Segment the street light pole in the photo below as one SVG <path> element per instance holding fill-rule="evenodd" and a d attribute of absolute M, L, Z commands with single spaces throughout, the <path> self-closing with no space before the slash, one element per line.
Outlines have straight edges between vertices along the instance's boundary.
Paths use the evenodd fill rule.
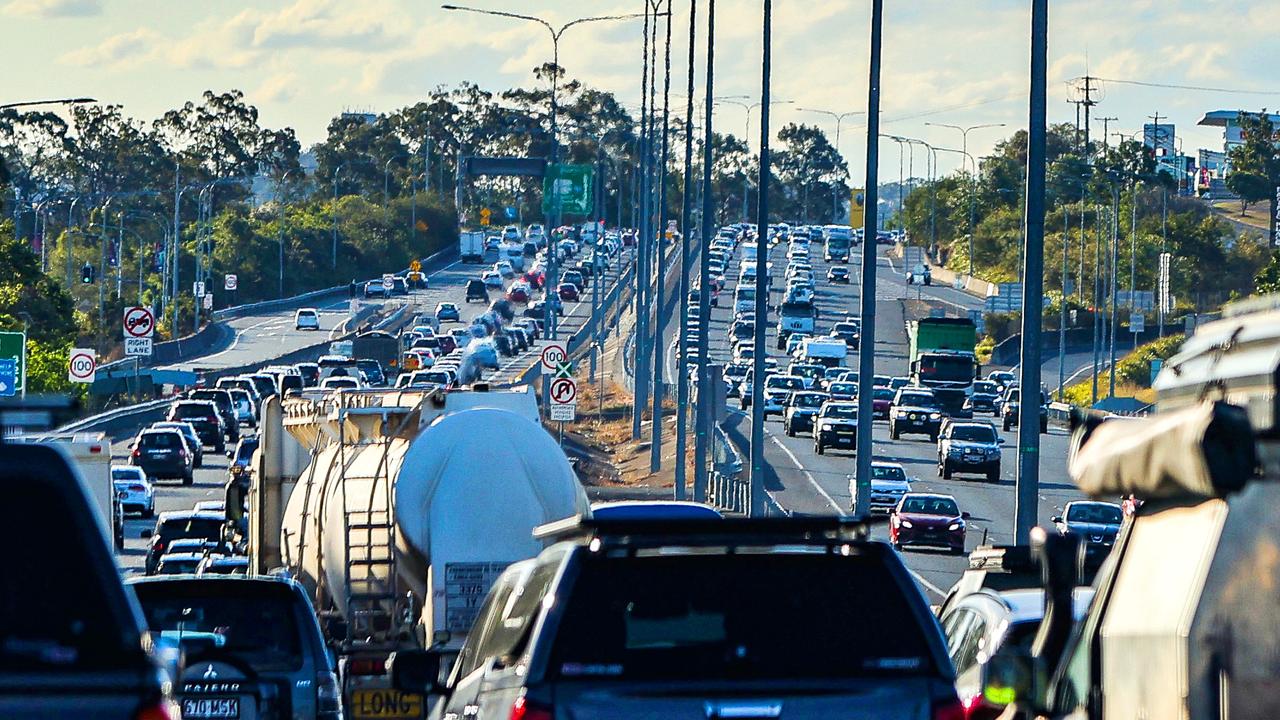
<path fill-rule="evenodd" d="M 769 276 L 768 188 L 769 184 L 769 116 L 771 81 L 771 46 L 772 0 L 764 0 L 763 11 L 762 46 L 761 123 L 757 212 L 755 306 L 753 374 L 751 406 L 750 485 L 748 513 L 750 517 L 762 517 L 765 511 L 764 466 L 764 438 L 765 332 L 767 324 Z"/>
<path fill-rule="evenodd" d="M 844 119 L 848 117 L 865 114 L 863 111 L 851 111 L 839 113 L 829 110 L 801 107 L 797 107 L 797 110 L 822 114 L 830 117 L 834 119 L 836 124 L 835 143 L 835 147 L 837 154 L 843 159 L 840 148 L 841 126 Z M 838 199 L 833 185 L 833 199 L 832 222 L 834 223 L 838 222 Z"/>
<path fill-rule="evenodd" d="M 715 0 L 708 0 L 705 95 L 704 108 L 705 117 L 703 125 L 702 211 L 699 223 L 701 234 L 699 273 L 699 325 L 697 365 L 698 399 L 696 406 L 695 431 L 695 474 L 692 499 L 705 502 L 708 483 L 708 462 L 713 419 L 711 411 L 711 393 L 708 363 L 710 308 L 710 262 L 708 254 L 712 236 L 711 226 L 713 207 L 712 203 L 713 123 Z"/>
<path fill-rule="evenodd" d="M 664 387 L 663 373 L 664 335 L 667 314 L 663 310 L 663 301 L 665 289 L 665 243 L 668 218 L 666 178 L 669 154 L 669 103 L 671 71 L 671 0 L 667 0 L 663 103 L 662 118 L 663 124 L 660 157 L 656 175 L 659 183 L 658 226 L 656 235 L 655 280 L 655 325 L 652 349 L 654 354 L 652 366 L 653 374 L 650 471 L 657 472 L 661 469 L 661 447 Z"/>
<path fill-rule="evenodd" d="M 687 428 L 689 397 L 688 366 L 688 301 L 690 274 L 690 230 L 693 132 L 695 77 L 697 0 L 690 0 L 685 125 L 685 138 L 681 213 L 679 226 L 681 234 L 679 294 L 681 308 L 678 335 L 678 356 L 676 369 L 677 403 L 675 481 L 675 499 L 680 500 L 686 499 L 687 471 Z"/>
<path fill-rule="evenodd" d="M 974 267 L 973 248 L 975 228 L 976 194 L 978 167 L 976 161 L 967 152 L 967 133 L 973 130 L 1000 127 L 1005 127 L 1007 123 L 991 123 L 975 125 L 967 127 L 940 123 L 924 122 L 925 125 L 959 130 L 962 134 L 962 146 L 961 151 L 972 163 L 973 169 L 971 177 L 968 247 L 968 276 L 972 278 Z"/>

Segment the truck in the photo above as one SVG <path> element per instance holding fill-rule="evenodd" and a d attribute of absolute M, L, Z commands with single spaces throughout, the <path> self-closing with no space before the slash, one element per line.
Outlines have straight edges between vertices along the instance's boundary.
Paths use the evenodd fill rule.
<path fill-rule="evenodd" d="M 102 526 L 112 534 L 106 540 L 118 551 L 123 548 L 123 512 L 117 500 L 111 475 L 111 444 L 104 433 L 83 432 L 66 434 L 52 433 L 33 435 L 20 435 L 6 438 L 6 441 L 17 443 L 45 444 L 57 447 L 77 468 L 102 522 Z"/>
<path fill-rule="evenodd" d="M 803 363 L 819 364 L 829 368 L 842 366 L 848 354 L 848 346 L 841 338 L 823 337 L 821 338 L 807 338 L 802 341 L 799 350 L 799 356 Z"/>
<path fill-rule="evenodd" d="M 913 383 L 932 388 L 936 397 L 948 411 L 954 412 L 963 408 L 965 399 L 972 394 L 974 380 L 979 376 L 981 369 L 974 351 L 977 340 L 976 324 L 969 318 L 923 318 L 906 322 L 909 345 L 909 374 Z"/>
<path fill-rule="evenodd" d="M 400 340 L 396 335 L 383 331 L 368 331 L 359 334 L 352 338 L 351 355 L 357 362 L 357 367 L 361 367 L 362 362 L 375 361 L 380 369 L 380 374 L 384 375 L 398 372 L 401 349 Z"/>
<path fill-rule="evenodd" d="M 486 235 L 484 231 L 460 231 L 459 250 L 460 259 L 464 262 L 483 263 L 484 260 Z"/>
<path fill-rule="evenodd" d="M 814 333 L 818 310 L 812 301 L 796 302 L 784 300 L 779 306 L 779 316 L 777 328 L 777 349 L 785 349 L 790 335 L 794 333 L 809 334 Z"/>
<path fill-rule="evenodd" d="M 383 667 L 392 652 L 432 648 L 447 653 L 459 652 L 489 587 L 509 564 L 535 556 L 541 549 L 532 529 L 547 522 L 590 513 L 585 492 L 559 445 L 539 424 L 537 399 L 529 386 L 504 391 L 475 386 L 461 390 L 362 390 L 327 396 L 313 391 L 269 401 L 264 407 L 261 440 L 249 493 L 248 540 L 251 574 L 284 572 L 301 583 L 312 598 L 325 640 L 337 657 L 340 683 L 349 718 L 383 717 L 422 718 L 428 710 L 427 699 L 393 689 Z M 228 507 L 241 507 L 229 496 Z"/>
<path fill-rule="evenodd" d="M 827 262 L 847 262 L 853 241 L 853 234 L 852 229 L 846 226 L 829 225 L 824 228 L 824 234 L 826 242 L 824 257 Z"/>

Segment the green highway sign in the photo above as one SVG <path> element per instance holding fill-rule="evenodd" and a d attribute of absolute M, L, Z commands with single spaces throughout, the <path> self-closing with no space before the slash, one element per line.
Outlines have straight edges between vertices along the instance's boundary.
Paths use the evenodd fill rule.
<path fill-rule="evenodd" d="M 592 193 L 594 174 L 594 168 L 590 165 L 583 165 L 549 164 L 543 179 L 543 214 L 553 214 L 557 209 L 562 213 L 581 215 L 590 215 L 592 211 Z"/>
<path fill-rule="evenodd" d="M 0 359 L 11 359 L 15 362 L 16 390 L 21 391 L 25 386 L 26 338 L 24 332 L 0 332 Z"/>

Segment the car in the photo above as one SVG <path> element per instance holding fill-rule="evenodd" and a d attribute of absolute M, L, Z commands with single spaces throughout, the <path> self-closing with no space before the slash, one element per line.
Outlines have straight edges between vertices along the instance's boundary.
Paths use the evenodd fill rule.
<path fill-rule="evenodd" d="M 194 574 L 205 557 L 203 553 L 175 552 L 168 552 L 160 558 L 152 575 L 160 576 L 169 575 L 183 575 Z"/>
<path fill-rule="evenodd" d="M 243 484 L 247 491 L 249 484 L 249 477 L 252 471 L 252 460 L 254 453 L 258 448 L 259 440 L 257 436 L 242 438 L 237 445 L 230 459 L 228 470 L 229 479 Z"/>
<path fill-rule="evenodd" d="M 361 388 L 361 383 L 356 377 L 346 376 L 332 376 L 321 381 L 319 389 L 325 391 L 329 391 L 349 389 L 353 390 Z"/>
<path fill-rule="evenodd" d="M 885 387 L 872 387 L 873 420 L 889 420 L 894 399 L 896 394 L 891 388 Z"/>
<path fill-rule="evenodd" d="M 193 483 L 194 458 L 189 449 L 188 441 L 179 430 L 172 428 L 149 428 L 141 431 L 130 446 L 129 464 L 141 468 L 148 478 L 159 479 L 180 479 L 185 486 Z"/>
<path fill-rule="evenodd" d="M 872 514 L 890 514 L 905 494 L 911 492 L 911 485 L 904 468 L 899 462 L 873 461 L 871 469 L 872 473 L 869 496 L 869 509 Z M 856 480 L 850 477 L 851 498 L 856 498 Z M 852 500 L 850 509 L 855 509 Z"/>
<path fill-rule="evenodd" d="M 162 657 L 146 639 L 144 624 L 131 594 L 124 588 L 103 523 L 73 459 L 48 443 L 0 443 L 0 474 L 9 511 L 0 538 L 11 550 L 6 561 L 6 580 L 0 587 L 0 600 L 3 604 L 3 689 L 0 693 L 0 714 L 7 720 L 34 720 L 38 718 L 91 718 L 109 720 L 178 718 L 167 673 L 176 667 L 176 656 Z M 37 538 L 40 548 L 30 545 Z"/>
<path fill-rule="evenodd" d="M 166 415 L 166 420 L 189 422 L 194 428 L 203 446 L 212 446 L 220 454 L 225 452 L 226 434 L 218 408 L 212 401 L 196 400 L 180 400 L 172 403 Z"/>
<path fill-rule="evenodd" d="M 857 404 L 849 401 L 840 401 L 833 398 L 822 404 L 813 423 L 814 453 L 822 456 L 829 448 L 857 450 L 857 433 L 858 411 Z"/>
<path fill-rule="evenodd" d="M 499 369 L 500 365 L 497 350 L 493 342 L 489 341 L 484 341 L 480 342 L 474 342 L 469 346 L 472 360 L 482 369 Z"/>
<path fill-rule="evenodd" d="M 998 396 L 998 389 L 995 383 L 989 380 L 978 380 L 973 383 L 972 391 L 966 402 L 966 408 L 975 415 L 980 412 L 990 413 L 996 416 L 1000 414 L 996 406 L 996 400 Z"/>
<path fill-rule="evenodd" d="M 509 337 L 516 352 L 519 353 L 528 350 L 529 346 L 529 340 L 522 329 L 511 327 L 507 327 L 503 332 Z"/>
<path fill-rule="evenodd" d="M 449 302 L 442 302 L 437 304 L 435 312 L 436 321 L 442 323 L 447 321 L 454 322 L 461 322 L 461 316 L 459 307 L 455 303 Z"/>
<path fill-rule="evenodd" d="M 204 452 L 203 446 L 193 425 L 189 422 L 175 421 L 160 421 L 150 424 L 149 429 L 171 429 L 176 430 L 182 435 L 187 451 L 192 457 L 193 468 L 198 469 L 203 466 Z"/>
<path fill-rule="evenodd" d="M 391 294 L 396 295 L 409 295 L 409 287 L 405 277 L 398 275 L 394 275 L 392 278 L 392 285 Z"/>
<path fill-rule="evenodd" d="M 497 332 L 490 337 L 497 351 L 504 357 L 514 357 L 517 353 L 516 347 L 511 337 L 504 332 Z"/>
<path fill-rule="evenodd" d="M 563 282 L 572 284 L 576 286 L 581 294 L 588 286 L 588 280 L 582 273 L 576 270 L 567 270 L 562 274 L 561 279 Z"/>
<path fill-rule="evenodd" d="M 851 321 L 842 321 L 834 324 L 832 328 L 831 335 L 844 341 L 850 350 L 858 350 L 860 343 L 861 327 L 860 323 Z"/>
<path fill-rule="evenodd" d="M 230 388 L 226 390 L 231 395 L 237 425 L 243 425 L 252 428 L 257 426 L 257 408 L 248 392 L 240 388 Z"/>
<path fill-rule="evenodd" d="M 906 278 L 908 284 L 914 284 L 931 285 L 931 270 L 928 266 L 921 263 L 916 263 L 908 272 Z"/>
<path fill-rule="evenodd" d="M 192 400 L 199 400 L 212 402 L 215 406 L 226 433 L 227 440 L 234 442 L 239 439 L 239 416 L 230 392 L 224 389 L 210 388 L 201 388 L 187 392 L 185 398 Z"/>
<path fill-rule="evenodd" d="M 538 340 L 542 334 L 539 322 L 530 318 L 522 318 L 514 320 L 513 325 L 523 328 L 527 331 L 532 340 Z"/>
<path fill-rule="evenodd" d="M 390 289 L 386 288 L 382 280 L 380 279 L 366 282 L 363 287 L 363 296 L 366 298 L 389 298 L 391 294 Z"/>
<path fill-rule="evenodd" d="M 301 362 L 295 364 L 293 367 L 302 378 L 304 387 L 313 387 L 318 385 L 320 372 L 318 364 L 313 362 Z"/>
<path fill-rule="evenodd" d="M 961 512 L 954 497 L 940 494 L 911 492 L 904 494 L 890 514 L 890 542 L 897 551 L 909 546 L 930 546 L 947 548 L 952 554 L 963 554 L 965 549 L 966 521 L 970 517 L 968 512 Z"/>
<path fill-rule="evenodd" d="M 828 282 L 834 284 L 850 284 L 850 273 L 848 268 L 843 266 L 834 266 L 829 269 L 826 277 Z"/>
<path fill-rule="evenodd" d="M 998 393 L 1002 395 L 1007 388 L 1013 386 L 1016 382 L 1016 377 L 1014 373 L 1009 371 L 1001 371 L 997 370 L 988 373 L 987 379 L 995 384 Z"/>
<path fill-rule="evenodd" d="M 144 566 L 145 573 L 149 575 L 154 573 L 162 556 L 167 552 L 171 543 L 176 540 L 190 538 L 219 543 L 223 542 L 223 532 L 226 520 L 225 513 L 202 511 L 161 512 L 157 517 L 155 528 L 148 535 L 149 543 Z"/>
<path fill-rule="evenodd" d="M 482 273 L 481 280 L 486 288 L 495 288 L 501 290 L 504 285 L 504 279 L 501 273 L 492 270 Z"/>
<path fill-rule="evenodd" d="M 966 720 L 994 720 L 1002 715 L 1006 706 L 982 690 L 988 661 L 998 653 L 1013 653 L 1029 657 L 1044 615 L 1045 597 L 1042 588 L 1022 588 L 1002 590 L 980 588 L 961 595 L 944 605 L 939 616 L 939 623 L 947 637 L 948 652 L 956 672 L 956 689 L 967 711 Z M 1072 615 L 1077 622 L 1084 618 L 1094 596 L 1093 587 L 1076 587 L 1072 593 Z"/>
<path fill-rule="evenodd" d="M 970 473 L 984 475 L 988 482 L 997 482 L 1000 478 L 1003 439 L 999 437 L 994 426 L 985 422 L 954 421 L 946 424 L 939 436 L 938 445 L 938 476 L 948 480 L 956 473 Z"/>
<path fill-rule="evenodd" d="M 792 392 L 787 400 L 786 407 L 783 413 L 783 425 L 785 434 L 793 437 L 802 432 L 811 432 L 814 426 L 814 420 L 822 406 L 830 398 L 826 393 L 811 391 Z"/>
<path fill-rule="evenodd" d="M 561 283 L 558 287 L 558 295 L 560 299 L 567 302 L 574 301 L 579 301 L 579 288 L 575 285 L 571 283 Z"/>
<path fill-rule="evenodd" d="M 792 362 L 788 368 L 788 373 L 802 378 L 806 389 L 813 389 L 818 387 L 819 383 L 825 376 L 825 366 L 817 364 L 807 363 L 798 363 Z"/>
<path fill-rule="evenodd" d="M 1064 508 L 1061 516 L 1052 517 L 1052 521 L 1059 532 L 1064 535 L 1071 534 L 1079 537 L 1086 548 L 1086 553 L 1108 552 L 1114 544 L 1125 515 L 1122 507 L 1115 503 L 1096 501 L 1081 501 L 1069 501 Z"/>
<path fill-rule="evenodd" d="M 137 466 L 123 466 L 113 465 L 110 469 L 113 489 L 120 501 L 122 513 L 135 513 L 144 518 L 154 517 L 155 508 L 154 488 L 144 469 Z"/>
<path fill-rule="evenodd" d="M 196 574 L 200 576 L 213 575 L 247 575 L 249 567 L 249 558 L 245 556 L 206 555 L 196 569 Z"/>
<path fill-rule="evenodd" d="M 936 442 L 941 423 L 942 415 L 938 407 L 937 401 L 931 390 L 926 388 L 906 387 L 897 391 L 892 402 L 889 417 L 891 438 L 896 440 L 905 434 L 923 434 L 929 437 L 930 442 Z"/>
<path fill-rule="evenodd" d="M 487 304 L 489 300 L 488 285 L 482 280 L 468 280 L 465 291 L 465 302 L 470 303 L 470 302 L 479 301 Z"/>
<path fill-rule="evenodd" d="M 506 298 L 509 302 L 516 303 L 527 303 L 530 299 L 531 288 L 527 285 L 520 283 L 514 283 L 509 289 L 506 294 Z"/>
<path fill-rule="evenodd" d="M 729 518 L 584 520 L 568 525 L 537 558 L 512 564 L 497 578 L 482 605 L 473 627 L 494 629 L 500 636 L 486 641 L 486 632 L 470 632 L 446 680 L 440 682 L 441 649 L 399 654 L 389 662 L 398 690 L 438 696 L 441 716 L 486 720 L 570 718 L 784 717 L 778 707 L 795 708 L 791 716 L 848 717 L 850 707 L 867 707 L 867 692 L 874 692 L 874 711 L 861 709 L 859 717 L 960 718 L 961 712 L 941 632 L 898 555 L 880 544 L 863 540 L 830 541 L 850 525 L 839 519 L 779 519 L 764 526 L 757 520 Z M 786 632 L 778 631 L 777 600 L 758 588 L 786 588 Z M 759 699 L 760 688 L 770 688 L 766 700 Z"/>
<path fill-rule="evenodd" d="M 379 360 L 368 358 L 356 359 L 357 377 L 361 378 L 361 384 L 367 386 L 372 386 L 376 387 L 385 385 L 387 381 L 386 375 Z"/>
<path fill-rule="evenodd" d="M 294 316 L 295 330 L 308 330 L 317 331 L 321 329 L 320 321 L 318 311 L 314 308 L 301 308 L 296 310 Z"/>
<path fill-rule="evenodd" d="M 514 268 L 510 262 L 505 260 L 500 260 L 494 264 L 492 270 L 500 274 L 503 279 L 514 277 L 515 273 Z"/>
<path fill-rule="evenodd" d="M 856 401 L 858 393 L 858 384 L 854 382 L 840 380 L 830 382 L 827 388 L 828 393 L 831 395 L 832 400 L 849 401 Z"/>
<path fill-rule="evenodd" d="M 192 577 L 131 578 L 129 582 L 153 639 L 178 643 L 185 660 L 182 677 L 175 679 L 183 718 L 281 717 L 335 720 L 342 717 L 342 691 L 308 596 L 299 583 L 289 579 L 270 576 L 238 576 L 206 574 Z"/>
<path fill-rule="evenodd" d="M 776 374 L 766 374 L 763 396 L 763 417 L 767 420 L 770 415 L 782 415 L 785 411 L 787 401 L 793 392 L 806 390 L 803 378 L 794 375 Z M 743 409 L 750 406 L 751 399 L 749 393 L 743 393 L 742 404 Z"/>
<path fill-rule="evenodd" d="M 1000 402 L 1000 412 L 1003 430 L 1007 431 L 1019 424 L 1020 414 L 1020 388 L 1016 385 L 1006 388 Z M 1039 434 L 1047 434 L 1048 426 L 1048 406 L 1049 400 L 1048 395 L 1042 388 L 1040 392 L 1039 413 Z"/>

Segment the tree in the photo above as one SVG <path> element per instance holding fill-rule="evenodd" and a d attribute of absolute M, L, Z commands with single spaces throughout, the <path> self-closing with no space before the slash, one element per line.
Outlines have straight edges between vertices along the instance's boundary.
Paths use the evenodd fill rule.
<path fill-rule="evenodd" d="M 1239 117 L 1242 144 L 1232 147 L 1228 154 L 1231 170 L 1226 180 L 1229 188 L 1241 197 L 1241 215 L 1247 211 L 1248 204 L 1269 198 L 1275 187 L 1280 184 L 1280 154 L 1277 150 L 1276 144 L 1280 138 L 1265 108 L 1257 114 L 1240 111 Z"/>
<path fill-rule="evenodd" d="M 1225 181 L 1227 188 L 1240 197 L 1240 211 L 1241 217 L 1245 215 L 1249 205 L 1269 198 L 1274 187 L 1267 177 L 1259 173 L 1237 170 L 1233 170 L 1227 177 Z"/>

